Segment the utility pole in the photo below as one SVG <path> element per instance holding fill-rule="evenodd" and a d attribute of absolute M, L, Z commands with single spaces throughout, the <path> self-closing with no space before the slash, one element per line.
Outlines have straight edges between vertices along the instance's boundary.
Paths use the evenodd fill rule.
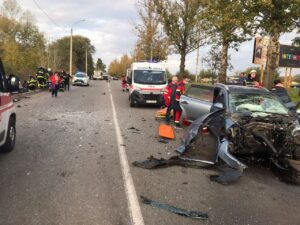
<path fill-rule="evenodd" d="M 69 69 L 69 73 L 72 77 L 72 56 L 73 48 L 72 50 L 73 46 L 73 36 L 72 38 L 73 34 L 73 28 L 71 28 L 70 44 L 70 62 Z"/>
<path fill-rule="evenodd" d="M 198 72 L 199 62 L 199 58 L 200 50 L 199 52 L 200 47 L 200 45 L 197 49 L 197 53 L 196 64 L 196 82 L 198 82 L 198 76 L 199 70 Z"/>
<path fill-rule="evenodd" d="M 69 69 L 69 73 L 72 77 L 72 61 L 73 45 L 73 27 L 77 24 L 81 22 L 83 22 L 86 20 L 84 19 L 80 20 L 79 20 L 73 23 L 71 27 L 71 31 L 70 42 L 70 60 L 69 64 L 70 62 Z"/>
<path fill-rule="evenodd" d="M 152 62 L 153 58 L 153 43 L 151 40 L 150 51 L 150 62 Z"/>
<path fill-rule="evenodd" d="M 86 47 L 86 74 L 88 74 L 88 51 Z"/>

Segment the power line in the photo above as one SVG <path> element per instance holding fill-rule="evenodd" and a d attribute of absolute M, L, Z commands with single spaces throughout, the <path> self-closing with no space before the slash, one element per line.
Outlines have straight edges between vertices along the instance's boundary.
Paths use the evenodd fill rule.
<path fill-rule="evenodd" d="M 46 15 L 49 20 L 50 21 L 55 25 L 64 31 L 66 30 L 63 28 L 52 19 L 46 12 L 47 11 L 44 11 L 42 7 L 35 1 L 37 0 L 33 0 L 34 3 L 37 7 L 39 9 Z"/>

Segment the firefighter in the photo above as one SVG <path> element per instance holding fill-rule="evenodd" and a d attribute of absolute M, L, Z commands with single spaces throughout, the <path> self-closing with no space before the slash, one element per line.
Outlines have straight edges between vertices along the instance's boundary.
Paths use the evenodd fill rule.
<path fill-rule="evenodd" d="M 37 83 L 36 78 L 35 80 L 33 76 L 30 76 L 29 79 L 28 83 L 27 81 L 28 85 L 28 89 L 31 91 L 34 91 L 36 89 Z"/>
<path fill-rule="evenodd" d="M 270 91 L 280 99 L 282 103 L 290 109 L 290 111 L 295 113 L 297 111 L 296 109 L 296 105 L 294 104 L 289 96 L 287 91 L 285 87 L 280 79 L 276 79 L 274 82 L 274 86 Z"/>
<path fill-rule="evenodd" d="M 63 79 L 63 83 L 64 89 L 65 91 L 69 91 L 70 89 L 70 76 L 71 78 L 70 74 L 69 74 L 63 70 L 61 72 Z"/>
<path fill-rule="evenodd" d="M 166 123 L 169 124 L 170 122 L 170 114 L 173 109 L 175 120 L 175 128 L 181 128 L 180 123 L 180 118 L 182 111 L 179 103 L 180 97 L 183 93 L 184 89 L 184 85 L 178 83 L 178 78 L 177 76 L 173 76 L 172 78 L 172 82 L 169 84 L 167 86 L 164 93 L 164 97 L 166 106 L 168 107 L 166 115 Z"/>

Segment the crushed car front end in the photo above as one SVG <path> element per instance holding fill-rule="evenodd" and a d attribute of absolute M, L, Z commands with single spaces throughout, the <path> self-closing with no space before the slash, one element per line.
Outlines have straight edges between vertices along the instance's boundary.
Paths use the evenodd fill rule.
<path fill-rule="evenodd" d="M 300 126 L 296 115 L 291 114 L 287 108 L 274 96 L 267 92 L 248 89 L 247 92 L 236 89 L 232 90 L 228 89 L 228 108 L 220 109 L 203 116 L 195 121 L 190 127 L 181 146 L 176 150 L 182 154 L 186 154 L 191 146 L 194 145 L 201 136 L 203 137 L 202 130 L 207 129 L 209 133 L 215 137 L 216 144 L 215 163 L 221 160 L 227 164 L 232 169 L 242 173 L 248 162 L 253 161 L 263 163 L 268 166 L 279 175 L 280 179 L 287 182 L 300 184 Z M 198 144 L 199 152 L 203 146 Z"/>

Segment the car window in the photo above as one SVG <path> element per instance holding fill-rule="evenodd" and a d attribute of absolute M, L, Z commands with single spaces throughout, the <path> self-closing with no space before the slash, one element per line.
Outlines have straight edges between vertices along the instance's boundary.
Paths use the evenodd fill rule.
<path fill-rule="evenodd" d="M 1 59 L 0 61 L 0 92 L 4 92 L 8 91 L 6 90 L 5 75 L 3 65 Z"/>
<path fill-rule="evenodd" d="M 78 73 L 74 75 L 76 76 L 74 77 L 84 78 L 88 76 L 86 74 Z"/>
<path fill-rule="evenodd" d="M 288 110 L 278 99 L 278 98 L 272 95 L 255 93 L 243 94 L 236 93 L 234 94 L 230 94 L 230 110 L 233 112 L 244 112 L 246 111 L 255 113 L 259 112 L 267 114 L 271 114 L 274 113 L 287 115 L 288 114 Z"/>
<path fill-rule="evenodd" d="M 194 86 L 192 85 L 187 91 L 185 95 L 189 97 L 194 98 L 205 101 L 210 102 L 212 101 L 212 88 L 200 86 Z"/>

